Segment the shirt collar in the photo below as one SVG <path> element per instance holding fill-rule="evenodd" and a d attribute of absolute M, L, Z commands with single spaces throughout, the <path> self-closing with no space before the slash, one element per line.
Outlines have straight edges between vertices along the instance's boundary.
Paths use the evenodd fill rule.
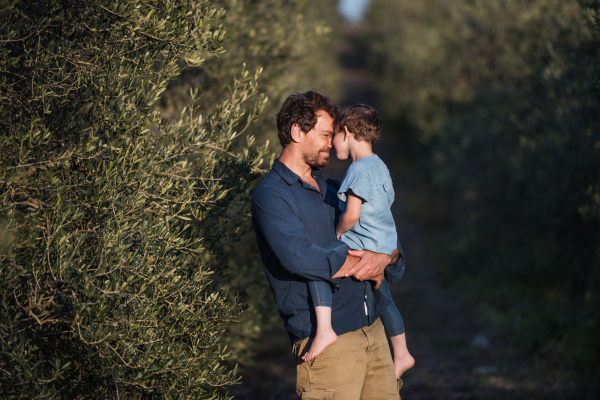
<path fill-rule="evenodd" d="M 298 175 L 292 171 L 283 163 L 276 158 L 274 162 L 272 167 L 286 182 L 289 185 L 293 184 L 301 178 Z M 323 171 L 318 168 L 313 168 L 312 172 L 315 177 L 323 178 Z"/>
<path fill-rule="evenodd" d="M 312 168 L 313 176 L 323 178 L 323 171 L 321 169 L 317 168 Z"/>

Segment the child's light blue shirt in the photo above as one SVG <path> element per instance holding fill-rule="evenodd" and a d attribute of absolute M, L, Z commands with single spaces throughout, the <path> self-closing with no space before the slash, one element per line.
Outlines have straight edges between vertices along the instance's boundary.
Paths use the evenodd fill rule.
<path fill-rule="evenodd" d="M 343 214 L 346 209 L 347 193 L 349 188 L 356 195 L 363 199 L 360 216 L 356 224 L 349 230 L 341 236 L 341 240 L 353 249 L 361 249 L 391 255 L 397 246 L 397 235 L 394 220 L 390 209 L 394 199 L 394 195 L 391 178 L 387 167 L 377 155 L 359 159 L 351 164 L 338 191 L 339 207 Z"/>

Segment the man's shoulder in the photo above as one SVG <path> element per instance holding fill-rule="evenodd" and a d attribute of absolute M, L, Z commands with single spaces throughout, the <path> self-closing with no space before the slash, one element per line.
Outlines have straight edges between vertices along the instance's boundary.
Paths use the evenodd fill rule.
<path fill-rule="evenodd" d="M 275 171 L 271 169 L 252 193 L 252 203 L 263 202 L 287 195 L 287 185 L 281 176 Z"/>
<path fill-rule="evenodd" d="M 329 178 L 325 178 L 328 190 L 329 191 L 335 191 L 333 192 L 337 193 L 337 191 L 340 187 L 341 186 L 341 182 L 335 179 Z"/>

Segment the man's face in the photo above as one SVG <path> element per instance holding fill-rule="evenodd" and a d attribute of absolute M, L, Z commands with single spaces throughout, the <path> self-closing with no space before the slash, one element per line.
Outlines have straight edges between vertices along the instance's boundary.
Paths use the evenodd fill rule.
<path fill-rule="evenodd" d="M 332 145 L 333 129 L 333 119 L 327 112 L 320 110 L 315 113 L 318 118 L 314 128 L 305 134 L 305 139 L 301 141 L 302 149 L 302 156 L 305 163 L 312 167 L 322 168 L 327 166 Z"/>

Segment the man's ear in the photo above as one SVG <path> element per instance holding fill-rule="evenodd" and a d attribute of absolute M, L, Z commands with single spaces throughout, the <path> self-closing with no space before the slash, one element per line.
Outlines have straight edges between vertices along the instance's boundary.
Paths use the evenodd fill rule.
<path fill-rule="evenodd" d="M 293 141 L 297 143 L 299 143 L 304 133 L 298 124 L 293 124 L 291 128 L 291 136 Z"/>

